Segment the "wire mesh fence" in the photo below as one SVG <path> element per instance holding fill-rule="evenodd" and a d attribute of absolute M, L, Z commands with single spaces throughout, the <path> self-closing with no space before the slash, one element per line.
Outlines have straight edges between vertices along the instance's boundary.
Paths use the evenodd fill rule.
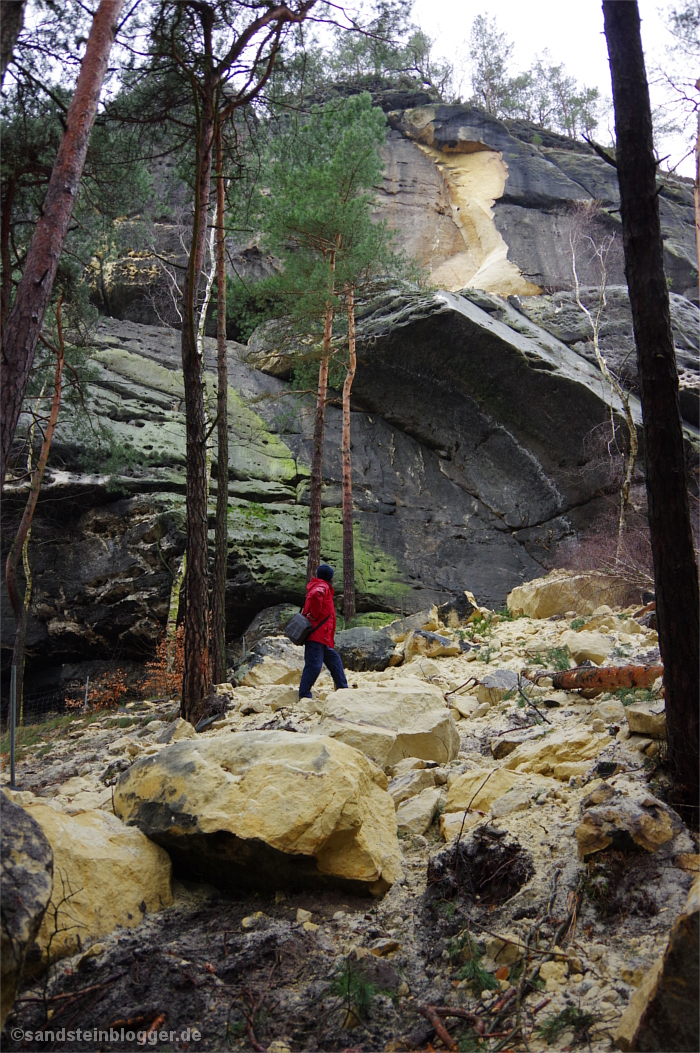
<path fill-rule="evenodd" d="M 23 698 L 17 700 L 16 711 L 16 726 L 20 727 L 26 724 L 38 724 L 57 716 L 78 708 L 78 701 L 74 698 L 67 698 L 65 689 L 59 687 L 48 690 L 25 692 Z M 3 682 L 0 698 L 0 728 L 3 734 L 8 730 L 10 715 L 10 683 L 8 679 L 7 685 Z"/>

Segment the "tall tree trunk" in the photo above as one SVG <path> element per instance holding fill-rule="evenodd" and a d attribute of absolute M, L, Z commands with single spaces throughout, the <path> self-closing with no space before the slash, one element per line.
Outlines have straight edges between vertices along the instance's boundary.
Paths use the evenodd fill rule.
<path fill-rule="evenodd" d="M 693 195 L 695 199 L 695 249 L 698 255 L 698 293 L 700 293 L 700 111 L 698 111 L 698 133 L 695 139 L 695 183 L 693 187 Z M 700 92 L 700 76 L 695 83 L 696 92 Z"/>
<path fill-rule="evenodd" d="M 67 114 L 66 125 L 50 180 L 42 214 L 35 229 L 21 280 L 2 335 L 0 414 L 1 445 L 0 486 L 4 485 L 7 463 L 22 405 L 35 351 L 78 192 L 79 185 L 117 22 L 125 0 L 101 0 L 94 17 L 76 88 Z"/>
<path fill-rule="evenodd" d="M 12 290 L 12 263 L 10 249 L 10 232 L 12 212 L 17 183 L 17 179 L 13 176 L 8 179 L 5 194 L 2 201 L 2 216 L 0 226 L 0 261 L 2 268 L 2 275 L 0 287 L 0 339 L 4 329 L 9 310 Z"/>
<path fill-rule="evenodd" d="M 663 661 L 669 759 L 680 797 L 695 807 L 698 802 L 698 729 L 700 603 L 686 481 L 683 438 L 678 399 L 678 379 L 663 258 L 649 96 L 640 33 L 640 20 L 636 1 L 603 0 L 603 9 L 611 72 L 616 125 L 617 159 L 626 270 L 637 350 L 646 455 L 646 478 L 660 650 Z"/>
<path fill-rule="evenodd" d="M 12 58 L 15 45 L 18 37 L 22 29 L 25 4 L 25 0 L 4 0 L 2 7 L 2 14 L 0 18 L 0 88 L 2 86 L 6 69 Z"/>
<path fill-rule="evenodd" d="M 181 712 L 184 719 L 196 724 L 208 691 L 209 680 L 208 583 L 208 518 L 206 451 L 206 417 L 204 403 L 204 381 L 203 358 L 198 352 L 195 319 L 197 292 L 204 259 L 210 186 L 214 120 L 213 107 L 214 87 L 207 77 L 201 115 L 198 123 L 196 149 L 197 166 L 192 240 L 183 293 L 183 320 L 181 343 L 186 419 L 187 546 L 186 551 L 186 601 L 184 625 L 184 665 L 181 701 Z"/>
<path fill-rule="evenodd" d="M 226 277 L 225 254 L 225 193 L 221 123 L 217 122 L 216 138 L 217 188 L 217 438 L 217 484 L 214 574 L 212 610 L 212 666 L 214 683 L 222 683 L 226 677 L 226 622 L 225 599 L 228 543 L 228 416 L 227 393 L 228 387 L 226 349 Z"/>
<path fill-rule="evenodd" d="M 351 390 L 356 370 L 356 352 L 354 302 L 354 290 L 351 285 L 347 292 L 349 362 L 343 386 L 342 401 L 343 422 L 342 427 L 342 492 L 343 534 L 344 618 L 346 626 L 355 616 L 354 548 L 353 533 L 353 509 L 351 463 L 351 417 L 350 402 Z"/>
<path fill-rule="evenodd" d="M 48 458 L 52 439 L 60 408 L 64 362 L 64 345 L 61 321 L 61 300 L 59 300 L 57 310 L 58 348 L 53 348 L 57 357 L 54 381 L 54 391 L 48 424 L 44 433 L 38 464 L 32 476 L 29 492 L 22 519 L 6 560 L 6 586 L 18 630 L 23 616 L 23 603 L 17 588 L 16 574 L 18 561 L 30 529 L 40 490 L 44 472 Z"/>
<path fill-rule="evenodd" d="M 310 489 L 309 535 L 307 566 L 307 582 L 315 575 L 320 559 L 322 478 L 325 413 L 329 361 L 332 335 L 333 305 L 329 299 L 325 311 L 322 357 L 320 362 L 313 444 Z M 329 263 L 330 269 L 331 296 L 332 296 L 335 267 L 335 252 L 332 252 Z"/>

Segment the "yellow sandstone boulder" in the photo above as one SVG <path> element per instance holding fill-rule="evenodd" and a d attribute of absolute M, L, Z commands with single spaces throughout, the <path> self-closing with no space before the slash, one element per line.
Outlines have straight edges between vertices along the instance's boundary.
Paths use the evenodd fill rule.
<path fill-rule="evenodd" d="M 369 685 L 356 690 L 338 691 L 328 696 L 323 712 L 321 732 L 362 751 L 383 769 L 392 766 L 405 757 L 415 757 L 440 763 L 447 763 L 458 755 L 460 738 L 441 689 L 409 675 L 397 682 L 384 685 Z"/>
<path fill-rule="evenodd" d="M 455 780 L 449 788 L 445 808 L 445 812 L 462 812 L 471 803 L 471 808 L 487 813 L 492 805 L 506 794 L 530 786 L 534 795 L 538 787 L 551 785 L 547 779 L 529 779 L 502 767 L 492 770 L 474 769 L 466 772 Z"/>
<path fill-rule="evenodd" d="M 504 767 L 512 771 L 527 772 L 553 777 L 566 782 L 573 775 L 581 774 L 588 770 L 598 754 L 606 747 L 610 745 L 610 737 L 605 733 L 597 733 L 585 728 L 578 728 L 573 730 L 565 729 L 553 732 L 544 737 L 526 742 L 517 747 L 504 761 Z"/>
<path fill-rule="evenodd" d="M 126 821 L 169 850 L 178 872 L 224 887 L 271 887 L 316 885 L 330 881 L 382 892 L 402 876 L 395 807 L 388 793 L 386 776 L 359 751 L 329 738 L 282 731 L 227 733 L 175 743 L 154 756 L 141 758 L 121 776 L 115 791 L 115 810 Z"/>
<path fill-rule="evenodd" d="M 638 847 L 652 853 L 677 836 L 682 828 L 680 817 L 666 805 L 649 794 L 643 793 L 637 798 L 624 795 L 605 782 L 592 791 L 582 802 L 583 817 L 576 831 L 579 855 L 583 859 L 610 846 L 621 849 Z"/>
<path fill-rule="evenodd" d="M 37 937 L 37 945 L 44 962 L 49 944 L 51 960 L 72 954 L 96 938 L 112 932 L 118 925 L 133 927 L 140 923 L 146 913 L 159 910 L 172 904 L 171 863 L 166 851 L 151 842 L 138 830 L 127 826 L 111 813 L 103 810 L 89 810 L 70 815 L 45 804 L 29 804 L 25 810 L 40 826 L 53 851 L 54 865 L 53 893 Z"/>
<path fill-rule="evenodd" d="M 507 609 L 517 615 L 522 614 L 534 619 L 543 619 L 573 611 L 580 615 L 593 614 L 601 605 L 624 606 L 627 599 L 628 586 L 623 582 L 601 572 L 574 572 L 563 570 L 555 570 L 543 578 L 535 579 L 513 589 L 507 598 Z"/>
<path fill-rule="evenodd" d="M 597 665 L 601 665 L 613 649 L 614 643 L 612 639 L 598 632 L 592 631 L 579 631 L 567 630 L 560 636 L 560 646 L 568 648 L 577 665 L 589 660 Z"/>

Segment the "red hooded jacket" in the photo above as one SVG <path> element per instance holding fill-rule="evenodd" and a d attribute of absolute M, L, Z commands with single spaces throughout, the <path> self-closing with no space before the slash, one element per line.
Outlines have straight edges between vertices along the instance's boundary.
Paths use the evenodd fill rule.
<path fill-rule="evenodd" d="M 318 642 L 332 648 L 334 644 L 334 639 L 336 624 L 336 617 L 333 599 L 334 591 L 331 585 L 321 578 L 313 577 L 306 586 L 306 597 L 302 612 L 316 627 L 325 619 L 328 619 L 309 635 L 308 642 Z"/>

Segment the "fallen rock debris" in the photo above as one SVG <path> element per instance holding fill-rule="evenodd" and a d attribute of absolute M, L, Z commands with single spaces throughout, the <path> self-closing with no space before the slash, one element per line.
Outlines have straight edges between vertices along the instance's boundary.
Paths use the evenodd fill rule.
<path fill-rule="evenodd" d="M 604 593 L 577 610 L 571 593 L 554 621 L 492 614 L 468 600 L 463 612 L 428 610 L 383 629 L 382 658 L 369 658 L 374 642 L 369 633 L 351 641 L 359 664 L 393 664 L 350 671 L 350 691 L 336 693 L 324 672 L 310 701 L 297 702 L 299 658 L 283 640 L 263 636 L 255 643 L 260 652 L 237 682 L 215 688 L 223 714 L 198 733 L 179 719 L 176 702 L 130 703 L 118 711 L 71 719 L 70 736 L 48 734 L 17 756 L 21 791 L 9 794 L 27 813 L 53 810 L 55 830 L 97 814 L 173 858 L 172 906 L 148 906 L 118 927 L 116 914 L 100 928 L 87 923 L 46 975 L 24 977 L 6 1025 L 38 1029 L 49 1010 L 56 1029 L 76 1018 L 144 1030 L 199 1028 L 198 1049 L 329 1050 L 408 1050 L 426 1047 L 543 1050 L 580 1041 L 605 1051 L 648 972 L 663 956 L 698 871 L 698 844 L 663 798 L 666 784 L 657 760 L 665 732 L 656 635 Z M 606 636 L 610 665 L 564 670 L 564 634 L 581 630 Z M 107 862 L 96 859 L 84 878 L 88 900 L 106 880 Z M 653 1006 L 669 1006 L 675 980 L 652 985 Z M 408 637 L 426 644 L 406 657 Z M 5 1031 L 5 1048 L 19 1048 Z"/>

